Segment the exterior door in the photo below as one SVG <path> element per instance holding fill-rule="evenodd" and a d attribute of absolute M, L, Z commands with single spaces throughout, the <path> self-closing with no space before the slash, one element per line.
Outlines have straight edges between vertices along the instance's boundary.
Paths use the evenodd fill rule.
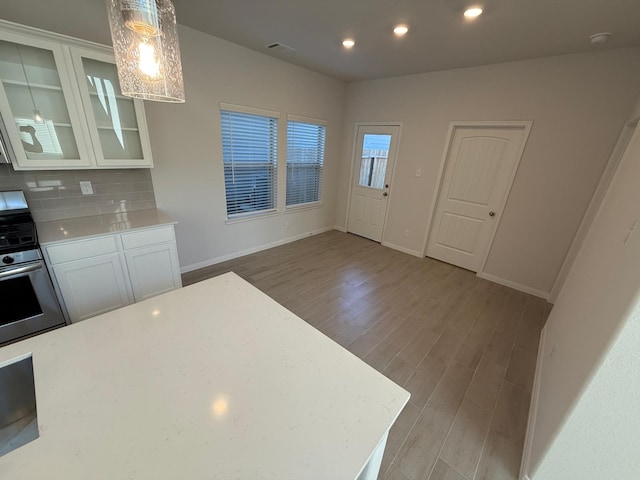
<path fill-rule="evenodd" d="M 356 156 L 355 154 L 347 231 L 368 238 L 377 242 L 381 242 L 390 191 L 391 177 L 395 160 L 399 130 L 399 126 L 359 126 L 357 133 Z"/>
<path fill-rule="evenodd" d="M 517 168 L 530 125 L 523 124 L 515 127 L 455 126 L 449 144 L 441 186 L 427 246 L 427 256 L 477 272 L 481 268 L 491 243 Z"/>

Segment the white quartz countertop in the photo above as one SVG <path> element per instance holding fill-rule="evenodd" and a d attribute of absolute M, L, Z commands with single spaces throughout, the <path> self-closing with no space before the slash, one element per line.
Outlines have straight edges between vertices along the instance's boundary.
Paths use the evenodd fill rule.
<path fill-rule="evenodd" d="M 354 480 L 408 400 L 408 393 L 233 273 L 229 273 L 51 332 L 0 348 L 0 363 L 32 351 L 40 438 L 0 458 L 0 478 L 12 480 L 54 478 L 69 480 L 106 479 L 253 479 L 302 480 L 309 479 Z"/>
<path fill-rule="evenodd" d="M 138 229 L 177 223 L 164 212 L 157 209 L 144 210 L 112 214 L 109 214 L 43 222 L 37 222 L 37 230 L 40 244 L 45 244 L 54 242 L 101 235 L 117 233 Z"/>

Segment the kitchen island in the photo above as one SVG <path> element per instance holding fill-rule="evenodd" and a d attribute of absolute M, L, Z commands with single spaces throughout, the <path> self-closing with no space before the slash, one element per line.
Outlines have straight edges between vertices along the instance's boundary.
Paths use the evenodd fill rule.
<path fill-rule="evenodd" d="M 408 393 L 233 273 L 229 273 L 39 336 L 0 349 L 0 363 L 32 351 L 40 438 L 0 458 L 0 477 L 14 480 L 50 478 L 79 479 L 332 479 L 376 479 L 388 431 L 407 402 Z"/>

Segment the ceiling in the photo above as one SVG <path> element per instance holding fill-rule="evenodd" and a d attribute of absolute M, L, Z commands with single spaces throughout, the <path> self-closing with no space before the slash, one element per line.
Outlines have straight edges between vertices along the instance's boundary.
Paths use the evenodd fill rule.
<path fill-rule="evenodd" d="M 319 1 L 297 0 L 174 0 L 179 23 L 304 67 L 347 81 L 361 80 L 457 68 L 593 50 L 640 45 L 640 0 L 325 0 Z M 468 6 L 478 4 L 484 7 L 485 13 L 474 21 L 465 21 L 461 12 Z M 587 38 L 592 34 L 605 31 L 614 33 L 607 45 L 594 47 Z M 272 53 L 264 45 L 280 42 L 296 49 L 292 55 Z M 393 36 L 392 29 L 397 22 L 410 25 L 410 32 L 402 40 Z M 340 43 L 347 37 L 355 38 L 356 46 L 351 50 L 344 49 Z"/>
<path fill-rule="evenodd" d="M 347 81 L 361 80 L 457 68 L 563 54 L 640 45 L 640 0 L 295 0 L 174 0 L 179 23 L 301 66 Z M 111 44 L 104 0 L 1 0 L 0 18 L 103 43 Z M 471 4 L 481 4 L 486 12 L 474 21 L 464 21 L 462 11 Z M 602 46 L 592 46 L 588 38 L 592 34 L 606 31 L 614 33 L 609 42 Z M 277 54 L 264 47 L 278 41 L 297 49 L 292 55 Z M 410 32 L 402 39 L 394 37 L 392 29 L 396 23 L 408 23 Z M 344 49 L 340 43 L 347 37 L 353 37 L 357 45 L 351 50 Z"/>

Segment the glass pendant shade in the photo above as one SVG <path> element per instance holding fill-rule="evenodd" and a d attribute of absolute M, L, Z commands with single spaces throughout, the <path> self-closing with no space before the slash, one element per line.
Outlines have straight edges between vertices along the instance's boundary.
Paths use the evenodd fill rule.
<path fill-rule="evenodd" d="M 170 0 L 106 0 L 115 57 L 122 94 L 126 96 L 147 100 L 180 103 L 185 101 L 183 78 L 174 5 Z"/>

